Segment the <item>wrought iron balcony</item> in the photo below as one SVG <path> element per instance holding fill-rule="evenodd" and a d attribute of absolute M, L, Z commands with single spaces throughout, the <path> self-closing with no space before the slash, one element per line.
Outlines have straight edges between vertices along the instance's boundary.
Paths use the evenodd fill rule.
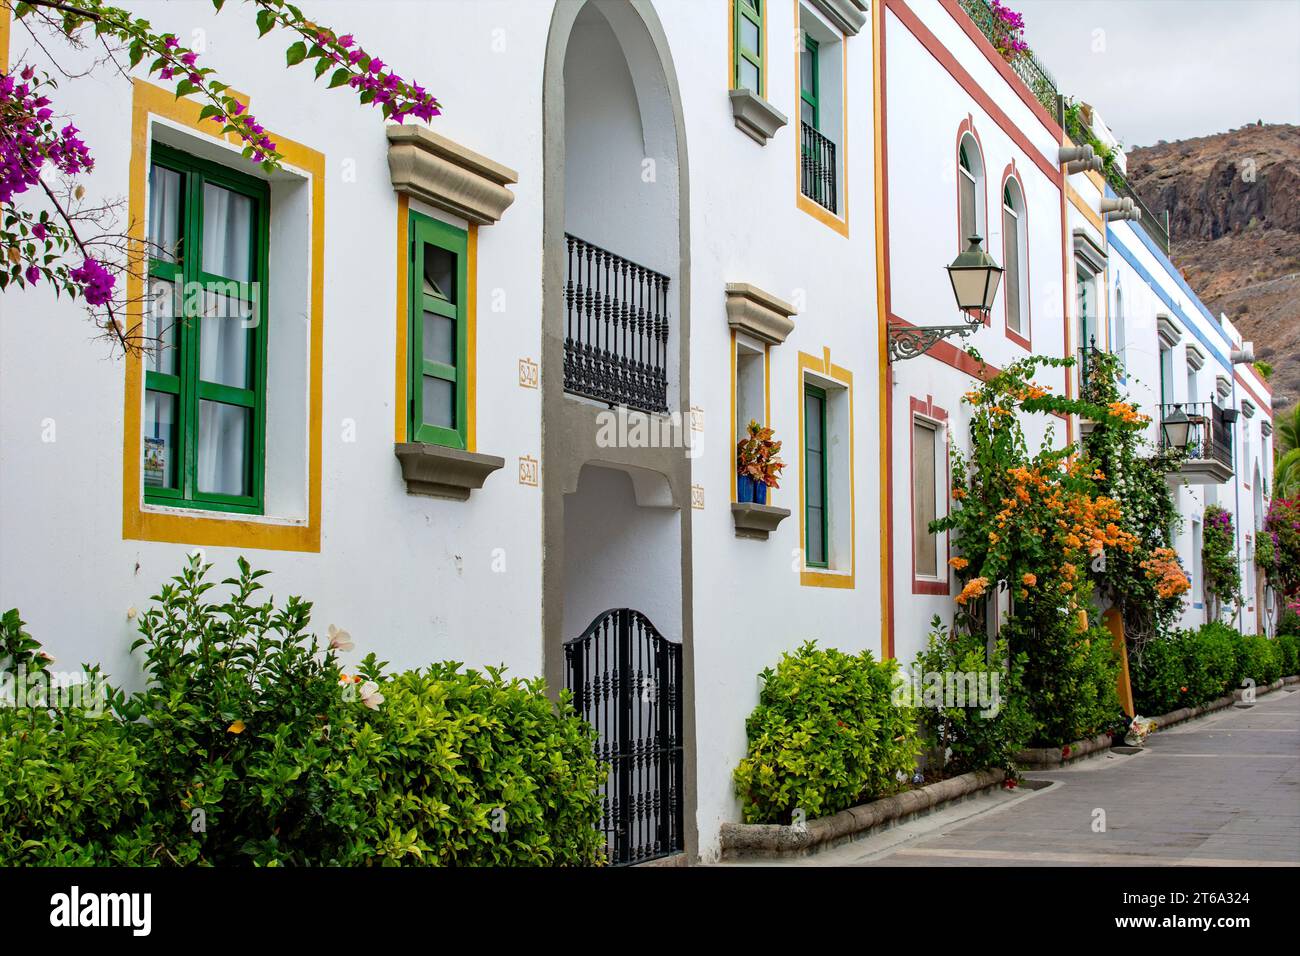
<path fill-rule="evenodd" d="M 833 213 L 837 213 L 837 187 L 836 144 L 808 123 L 802 123 L 802 164 L 801 189 L 803 194 Z"/>
<path fill-rule="evenodd" d="M 564 371 L 564 388 L 569 393 L 646 412 L 667 413 L 667 363 L 670 322 L 668 312 L 669 278 L 579 238 L 566 234 L 566 318 Z"/>
<path fill-rule="evenodd" d="M 1058 115 L 1058 87 L 1051 75 L 1029 49 L 1009 55 L 1003 54 L 1009 65 L 1038 101 L 1054 116 Z M 1011 48 L 1011 33 L 994 12 L 988 0 L 959 0 L 961 6 L 979 29 L 1000 53 Z"/>
<path fill-rule="evenodd" d="M 1223 409 L 1211 401 L 1159 405 L 1159 419 L 1161 423 L 1159 442 L 1162 452 L 1170 449 L 1164 423 L 1176 409 L 1186 415 L 1189 422 L 1188 437 L 1184 458 L 1178 473 L 1190 483 L 1201 484 L 1216 484 L 1230 480 L 1233 474 L 1232 427 L 1224 418 Z"/>

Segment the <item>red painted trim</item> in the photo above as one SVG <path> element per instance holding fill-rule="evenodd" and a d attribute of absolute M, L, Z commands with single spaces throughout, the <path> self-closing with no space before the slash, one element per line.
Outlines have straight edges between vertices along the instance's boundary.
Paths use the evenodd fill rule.
<path fill-rule="evenodd" d="M 1028 220 L 1028 204 L 1023 182 L 1020 177 L 1013 158 L 1003 172 L 998 194 L 1000 213 L 1003 205 L 1001 198 L 1005 192 L 1007 181 L 1014 181 L 1021 199 L 1021 209 L 1018 215 L 1019 230 L 1023 232 L 1025 239 L 1025 255 L 1021 264 L 1025 277 L 1024 287 L 1032 289 L 1032 278 L 1030 272 L 1030 234 Z M 1020 296 L 1023 325 L 1030 334 L 1026 335 L 1009 328 L 1009 304 L 1004 282 L 1003 294 L 1004 316 L 1004 331 L 1007 338 L 1032 353 L 1032 313 L 1029 295 Z M 1010 259 L 1007 249 L 1006 232 L 1003 228 L 1003 265 Z M 1016 252 L 1019 259 L 1019 248 Z"/>
<path fill-rule="evenodd" d="M 924 25 L 904 0 L 884 0 L 885 6 L 896 15 L 901 22 L 980 107 L 1021 149 L 1044 173 L 1050 182 L 1063 192 L 1064 178 L 1061 169 L 1039 151 L 1023 132 L 980 86 L 930 30 Z M 1058 141 L 1062 134 L 1058 127 L 1053 132 Z"/>
<path fill-rule="evenodd" d="M 1248 395 L 1254 399 L 1258 409 L 1262 413 L 1266 411 L 1269 418 L 1272 418 L 1271 402 L 1267 402 L 1260 398 L 1258 395 L 1241 375 L 1234 368 L 1234 377 Z"/>
<path fill-rule="evenodd" d="M 1012 89 L 1031 110 L 1049 132 L 1059 139 L 1063 132 L 1053 116 L 1032 93 L 1016 73 L 955 0 L 939 0 L 944 7 L 968 36 L 1003 77 Z"/>
<path fill-rule="evenodd" d="M 939 426 L 934 429 L 935 439 L 935 454 L 938 455 L 941 433 L 946 433 L 948 418 L 947 411 L 933 404 L 933 396 L 927 395 L 925 401 L 910 397 L 909 438 L 909 468 L 910 490 L 909 498 L 912 527 L 915 527 L 916 498 L 915 451 L 915 423 L 919 417 Z M 918 577 L 916 566 L 916 545 L 914 534 L 910 543 L 913 594 L 950 596 L 950 580 L 948 560 L 950 556 L 950 546 L 948 535 L 944 534 L 943 560 L 936 570 L 942 575 L 942 579 Z M 951 464 L 946 452 L 946 440 L 944 454 L 946 463 L 944 485 L 945 491 L 951 484 Z M 941 517 L 937 512 L 939 493 L 939 483 L 935 477 L 936 518 Z M 936 541 L 936 561 L 938 564 L 938 545 Z"/>

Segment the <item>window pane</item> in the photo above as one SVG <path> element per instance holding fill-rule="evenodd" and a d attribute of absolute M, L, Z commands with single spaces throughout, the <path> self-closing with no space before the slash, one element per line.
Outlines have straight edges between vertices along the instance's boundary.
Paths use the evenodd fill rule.
<path fill-rule="evenodd" d="M 199 429 L 197 455 L 197 487 L 200 492 L 242 496 L 251 494 L 248 478 L 247 456 L 251 409 L 211 401 L 201 400 L 199 404 Z"/>
<path fill-rule="evenodd" d="M 759 70 L 755 65 L 746 60 L 742 59 L 740 63 L 740 87 L 749 89 L 757 94 L 759 91 Z"/>
<path fill-rule="evenodd" d="M 826 502 L 825 497 L 824 413 L 825 403 L 821 395 L 811 392 L 805 392 L 804 457 L 805 505 L 807 514 L 805 543 L 807 562 L 825 565 L 827 558 L 827 545 L 824 532 Z"/>
<path fill-rule="evenodd" d="M 147 370 L 172 375 L 177 374 L 178 351 L 176 344 L 176 292 L 174 284 L 163 280 L 153 279 L 150 283 L 149 302 L 146 317 L 145 365 Z"/>
<path fill-rule="evenodd" d="M 456 303 L 455 276 L 456 256 L 449 251 L 426 243 L 424 247 L 423 268 L 423 290 L 425 294 L 432 295 L 452 303 Z"/>
<path fill-rule="evenodd" d="M 423 376 L 423 419 L 425 424 L 451 429 L 456 429 L 455 386 L 453 382 L 431 376 Z"/>
<path fill-rule="evenodd" d="M 204 292 L 204 303 L 200 335 L 200 378 L 205 381 L 241 388 L 249 387 L 248 353 L 251 337 L 252 306 L 234 296 L 209 289 Z"/>
<path fill-rule="evenodd" d="M 740 36 L 742 48 L 757 56 L 760 52 L 760 32 L 757 24 L 747 18 L 742 16 L 740 20 Z"/>
<path fill-rule="evenodd" d="M 177 423 L 176 418 L 176 396 L 147 389 L 143 433 L 143 482 L 146 487 L 176 488 Z"/>
<path fill-rule="evenodd" d="M 823 447 L 822 425 L 823 411 L 823 402 L 820 396 L 808 392 L 806 396 L 805 423 L 806 447 L 810 450 L 821 451 Z"/>
<path fill-rule="evenodd" d="M 1017 332 L 1021 332 L 1020 307 L 1019 246 L 1018 223 L 1017 216 L 1004 208 L 1003 218 L 1004 244 L 1006 263 L 1003 283 L 1007 300 L 1008 326 Z"/>
<path fill-rule="evenodd" d="M 823 508 L 809 507 L 808 512 L 807 545 L 806 561 L 815 564 L 823 564 L 827 563 L 824 529 L 825 522 Z"/>
<path fill-rule="evenodd" d="M 962 247 L 965 248 L 967 240 L 973 235 L 978 235 L 979 231 L 976 222 L 976 200 L 975 183 L 970 176 L 959 173 L 958 177 L 960 190 L 960 221 L 962 232 Z"/>
<path fill-rule="evenodd" d="M 816 129 L 817 123 L 816 111 L 812 105 L 805 101 L 801 101 L 801 122 Z M 805 149 L 805 155 L 809 155 L 809 151 Z"/>
<path fill-rule="evenodd" d="M 180 238 L 180 200 L 182 177 L 181 173 L 156 165 L 151 165 L 149 177 L 149 213 L 146 239 L 156 247 L 150 249 L 150 255 L 156 259 L 175 262 L 177 256 Z"/>
<path fill-rule="evenodd" d="M 423 359 L 429 360 L 453 366 L 457 365 L 456 354 L 456 322 L 452 319 L 426 310 L 423 314 Z"/>
<path fill-rule="evenodd" d="M 250 281 L 252 277 L 250 268 L 251 232 L 254 210 L 253 199 L 210 183 L 205 183 L 203 206 L 203 271 L 240 282 Z"/>
<path fill-rule="evenodd" d="M 801 50 L 800 61 L 800 73 L 801 91 L 812 95 L 816 89 L 815 75 L 816 69 L 816 54 L 805 47 Z"/>
<path fill-rule="evenodd" d="M 919 423 L 913 422 L 913 451 L 912 474 L 914 488 L 913 521 L 915 570 L 917 574 L 933 577 L 938 577 L 937 535 L 930 532 L 929 525 L 936 517 L 936 430 Z"/>

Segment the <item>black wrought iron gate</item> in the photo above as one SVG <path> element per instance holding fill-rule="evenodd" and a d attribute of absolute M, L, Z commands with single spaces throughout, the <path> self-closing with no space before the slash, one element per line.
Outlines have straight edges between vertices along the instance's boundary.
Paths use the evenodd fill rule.
<path fill-rule="evenodd" d="M 575 707 L 597 730 L 596 756 L 609 767 L 602 793 L 603 809 L 601 828 L 605 834 L 609 862 L 616 865 L 638 863 L 683 849 L 683 764 L 681 687 L 682 664 L 681 645 L 664 637 L 643 613 L 626 608 L 608 610 L 597 616 L 580 636 L 565 643 L 566 683 L 573 694 Z"/>

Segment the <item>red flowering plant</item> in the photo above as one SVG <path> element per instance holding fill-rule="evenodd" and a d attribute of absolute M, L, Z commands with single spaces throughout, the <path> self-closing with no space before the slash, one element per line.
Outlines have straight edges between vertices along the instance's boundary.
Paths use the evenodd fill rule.
<path fill-rule="evenodd" d="M 116 206 L 86 202 L 86 189 L 77 179 L 94 168 L 94 160 L 74 122 L 58 115 L 53 98 L 58 83 L 48 74 L 20 61 L 0 82 L 0 290 L 49 283 L 58 293 L 83 298 L 96 325 L 125 349 L 146 347 L 138 320 L 129 330 L 123 317 L 129 308 L 117 279 L 124 273 L 143 273 L 140 251 L 127 234 L 115 231 Z M 281 166 L 282 156 L 267 131 L 210 67 L 199 63 L 199 52 L 182 45 L 175 34 L 156 30 L 147 20 L 99 0 L 0 0 L 44 51 L 47 37 L 56 35 L 76 50 L 99 44 L 111 62 L 170 83 L 177 97 L 192 96 L 204 103 L 199 115 L 225 134 L 239 137 L 245 157 L 270 173 Z M 439 101 L 419 84 L 402 78 L 359 44 L 351 34 L 340 34 L 307 18 L 297 6 L 284 0 L 245 0 L 256 8 L 255 21 L 260 37 L 278 28 L 295 37 L 285 53 L 287 67 L 313 61 L 317 80 L 329 74 L 328 87 L 348 86 L 361 102 L 379 108 L 385 118 L 401 122 L 409 115 L 428 122 L 440 112 Z M 211 0 L 219 13 L 227 0 Z M 41 197 L 30 206 L 28 192 Z"/>
<path fill-rule="evenodd" d="M 774 489 L 779 487 L 779 476 L 785 465 L 777 456 L 781 450 L 782 442 L 773 440 L 774 430 L 770 427 L 761 425 L 752 419 L 747 428 L 746 436 L 737 443 L 737 475 L 751 478 Z"/>

